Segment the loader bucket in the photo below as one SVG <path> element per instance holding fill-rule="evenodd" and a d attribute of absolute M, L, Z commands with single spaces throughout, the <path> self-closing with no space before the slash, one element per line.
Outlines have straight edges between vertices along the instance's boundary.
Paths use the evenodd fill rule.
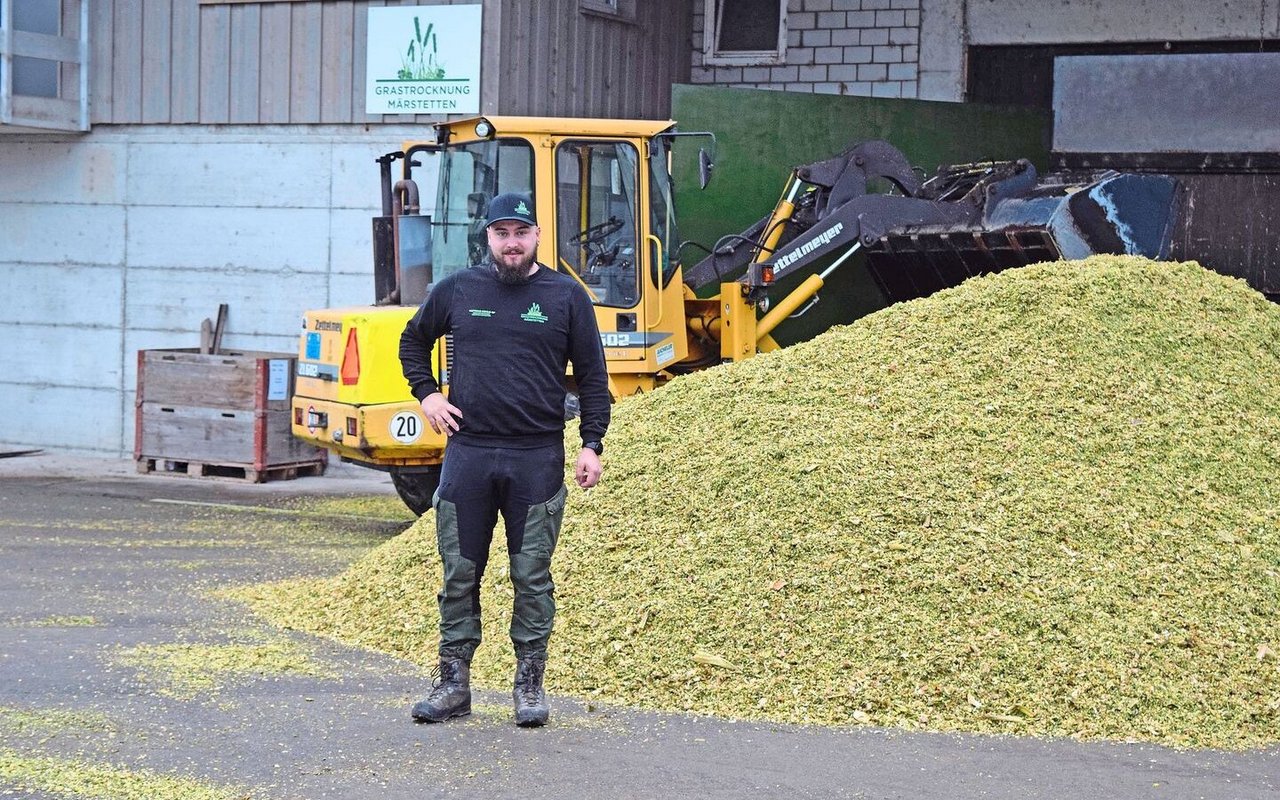
<path fill-rule="evenodd" d="M 1058 259 L 1078 259 L 1097 254 L 1132 254 L 1157 259 L 1169 257 L 1177 205 L 1177 182 L 1169 176 L 1107 173 L 1099 179 L 1084 183 L 1066 181 L 1041 184 L 1017 197 L 988 196 L 979 224 L 907 227 L 889 230 L 866 249 L 868 270 L 890 303 L 926 296 L 975 276 L 997 272 L 1009 268 Z"/>
<path fill-rule="evenodd" d="M 868 270 L 890 303 L 927 296 L 943 289 L 956 286 L 971 277 L 998 272 L 1008 268 L 1059 259 L 1062 255 L 1046 231 L 1029 228 L 1010 228 L 1001 231 L 961 230 L 891 234 L 882 238 L 866 252 Z"/>

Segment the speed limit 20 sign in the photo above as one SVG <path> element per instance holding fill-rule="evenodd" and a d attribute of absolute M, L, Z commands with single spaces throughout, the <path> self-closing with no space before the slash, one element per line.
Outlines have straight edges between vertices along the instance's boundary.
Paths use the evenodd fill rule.
<path fill-rule="evenodd" d="M 411 411 L 403 411 L 394 415 L 390 421 L 389 430 L 392 437 L 397 441 L 404 444 L 413 444 L 420 438 L 423 428 L 423 421 L 419 415 Z"/>

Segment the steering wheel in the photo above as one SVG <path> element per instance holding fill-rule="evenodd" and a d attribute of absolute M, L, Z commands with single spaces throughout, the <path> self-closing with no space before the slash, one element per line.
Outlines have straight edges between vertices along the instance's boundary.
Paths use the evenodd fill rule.
<path fill-rule="evenodd" d="M 608 220 L 587 228 L 569 239 L 570 243 L 578 245 L 601 244 L 610 236 L 623 228 L 625 223 L 612 215 Z"/>
<path fill-rule="evenodd" d="M 589 272 L 594 273 L 599 269 L 613 264 L 619 255 L 621 248 L 621 243 L 616 243 L 610 248 L 606 248 L 601 245 L 600 251 L 592 255 L 588 261 L 587 267 Z"/>

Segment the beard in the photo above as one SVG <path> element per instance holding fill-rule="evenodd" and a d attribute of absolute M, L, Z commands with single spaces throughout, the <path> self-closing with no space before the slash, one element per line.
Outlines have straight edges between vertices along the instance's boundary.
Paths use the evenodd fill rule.
<path fill-rule="evenodd" d="M 501 283 L 515 285 L 527 283 L 531 277 L 531 268 L 535 261 L 535 253 L 531 252 L 522 255 L 516 259 L 514 263 L 509 263 L 511 256 L 504 257 L 499 253 L 491 248 L 491 256 L 496 269 L 496 274 Z"/>

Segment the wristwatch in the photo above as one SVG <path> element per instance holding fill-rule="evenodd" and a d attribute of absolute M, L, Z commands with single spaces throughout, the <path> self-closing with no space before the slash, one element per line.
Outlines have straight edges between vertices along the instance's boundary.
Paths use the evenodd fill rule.
<path fill-rule="evenodd" d="M 604 448 L 602 442 L 595 440 L 583 442 L 582 447 L 585 449 L 589 449 L 595 452 L 599 456 L 603 454 Z"/>

